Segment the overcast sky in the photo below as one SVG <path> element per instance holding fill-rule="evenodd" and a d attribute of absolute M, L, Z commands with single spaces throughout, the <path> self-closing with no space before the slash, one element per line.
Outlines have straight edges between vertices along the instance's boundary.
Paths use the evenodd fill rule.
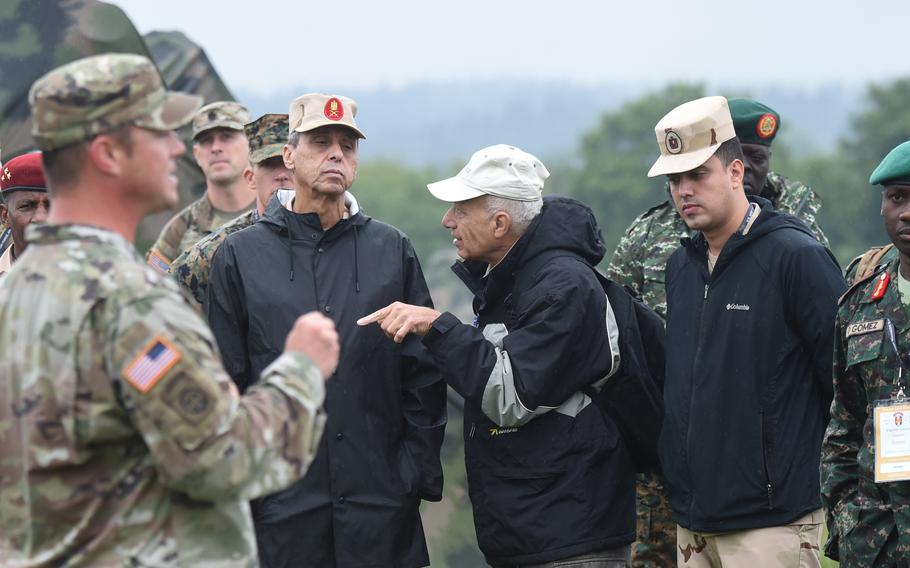
<path fill-rule="evenodd" d="M 554 79 L 591 83 L 604 81 L 661 84 L 673 79 L 703 80 L 715 84 L 757 84 L 780 83 L 807 87 L 834 80 L 853 84 L 907 75 L 907 23 L 910 19 L 910 1 L 900 0 L 858 2 L 854 0 L 737 0 L 551 1 L 503 0 L 346 0 L 112 0 L 126 11 L 140 32 L 179 29 L 202 45 L 230 87 L 262 93 L 302 85 L 335 92 L 347 87 L 398 86 L 415 82 L 502 78 Z"/>

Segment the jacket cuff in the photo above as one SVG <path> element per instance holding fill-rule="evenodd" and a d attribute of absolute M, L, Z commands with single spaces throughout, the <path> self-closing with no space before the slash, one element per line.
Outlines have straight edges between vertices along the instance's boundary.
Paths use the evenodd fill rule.
<path fill-rule="evenodd" d="M 443 335 L 461 323 L 456 316 L 449 312 L 444 312 L 432 323 L 430 329 L 421 341 L 429 348 L 431 348 L 440 341 Z"/>

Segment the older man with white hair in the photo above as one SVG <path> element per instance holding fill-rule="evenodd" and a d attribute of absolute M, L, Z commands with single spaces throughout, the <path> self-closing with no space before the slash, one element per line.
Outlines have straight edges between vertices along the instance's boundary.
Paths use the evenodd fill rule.
<path fill-rule="evenodd" d="M 499 144 L 478 151 L 457 176 L 427 186 L 435 197 L 451 204 L 441 223 L 452 232 L 454 246 L 462 260 L 452 268 L 474 294 L 475 325 L 463 324 L 452 314 L 396 302 L 358 321 L 362 326 L 375 322 L 397 343 L 413 333 L 421 337 L 448 384 L 465 398 L 464 435 L 469 489 L 479 546 L 492 566 L 552 566 L 570 559 L 591 567 L 629 566 L 630 544 L 635 538 L 633 467 L 614 423 L 603 415 L 582 390 L 619 369 L 618 330 L 608 300 L 593 268 L 606 252 L 592 211 L 575 199 L 541 196 L 548 171 L 537 158 L 514 147 Z"/>

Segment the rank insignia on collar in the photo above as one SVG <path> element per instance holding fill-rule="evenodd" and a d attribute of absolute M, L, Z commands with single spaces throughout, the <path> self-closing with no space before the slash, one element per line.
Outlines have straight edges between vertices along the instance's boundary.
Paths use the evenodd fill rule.
<path fill-rule="evenodd" d="M 327 119 L 337 121 L 342 119 L 344 115 L 344 109 L 341 101 L 336 97 L 331 97 L 326 103 L 324 109 L 324 114 Z"/>
<path fill-rule="evenodd" d="M 890 279 L 888 272 L 883 272 L 878 278 L 875 288 L 874 288 L 870 299 L 874 301 L 879 300 L 885 295 Z"/>
<path fill-rule="evenodd" d="M 770 113 L 765 113 L 759 120 L 756 126 L 757 133 L 760 138 L 765 139 L 772 137 L 776 132 L 778 125 L 776 117 Z"/>

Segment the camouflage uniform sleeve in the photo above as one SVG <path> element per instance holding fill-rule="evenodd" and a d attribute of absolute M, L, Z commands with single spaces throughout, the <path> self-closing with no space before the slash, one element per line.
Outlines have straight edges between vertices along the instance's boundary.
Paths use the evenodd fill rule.
<path fill-rule="evenodd" d="M 187 209 L 170 219 L 164 227 L 156 241 L 149 250 L 147 257 L 148 264 L 162 274 L 166 274 L 172 261 L 180 254 L 180 243 L 189 225 L 189 213 Z"/>
<path fill-rule="evenodd" d="M 640 296 L 642 297 L 644 282 L 643 262 L 639 255 L 640 241 L 639 235 L 643 229 L 644 221 L 638 217 L 625 232 L 611 259 L 607 272 L 607 277 L 616 282 L 630 287 Z"/>
<path fill-rule="evenodd" d="M 848 527 L 844 507 L 856 497 L 860 471 L 857 460 L 858 452 L 863 442 L 863 430 L 866 420 L 867 399 L 862 379 L 854 366 L 847 367 L 843 328 L 848 323 L 843 314 L 848 313 L 842 309 L 835 326 L 835 335 L 833 365 L 833 375 L 834 395 L 831 407 L 831 417 L 823 440 L 820 471 L 821 477 L 821 497 L 826 512 L 829 538 L 826 554 L 836 559 L 839 534 L 845 534 Z"/>
<path fill-rule="evenodd" d="M 809 186 L 800 182 L 787 179 L 781 176 L 781 180 L 787 187 L 787 192 L 793 197 L 785 207 L 783 203 L 781 209 L 791 208 L 793 214 L 805 222 L 818 241 L 827 248 L 830 248 L 830 243 L 818 223 L 818 216 L 822 203 L 818 194 Z"/>
<path fill-rule="evenodd" d="M 198 500 L 222 500 L 229 496 L 250 499 L 285 488 L 304 474 L 318 447 L 325 419 L 321 407 L 324 397 L 324 385 L 319 370 L 301 354 L 284 354 L 263 372 L 260 383 L 241 397 L 226 372 L 222 369 L 211 333 L 197 314 L 184 302 L 170 282 L 164 281 L 157 291 L 126 301 L 111 303 L 102 314 L 110 348 L 106 361 L 125 408 L 148 447 L 163 483 Z"/>
<path fill-rule="evenodd" d="M 223 239 L 218 237 L 219 233 L 213 233 L 197 243 L 179 256 L 171 263 L 169 271 L 179 286 L 188 292 L 200 305 L 204 303 L 212 259 Z"/>

